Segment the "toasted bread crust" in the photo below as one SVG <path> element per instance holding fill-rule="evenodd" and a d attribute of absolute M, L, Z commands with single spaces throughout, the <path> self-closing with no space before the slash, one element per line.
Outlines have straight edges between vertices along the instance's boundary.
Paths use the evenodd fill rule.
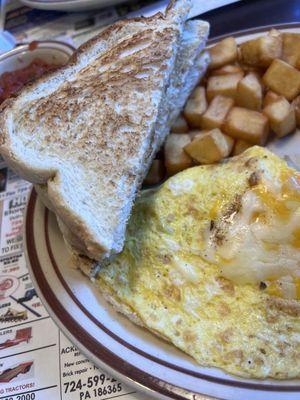
<path fill-rule="evenodd" d="M 174 6 L 179 7 L 180 12 L 173 21 L 160 14 L 147 18 L 136 18 L 116 23 L 79 48 L 68 65 L 28 85 L 13 98 L 3 103 L 0 119 L 0 151 L 11 167 L 24 178 L 36 184 L 46 184 L 48 198 L 55 212 L 69 230 L 82 239 L 86 255 L 95 259 L 102 259 L 122 249 L 126 224 L 135 195 L 146 171 L 143 162 L 149 148 L 153 147 L 154 128 L 162 96 L 175 60 L 177 45 L 183 26 L 176 19 L 184 21 L 186 16 L 179 14 L 188 10 L 189 0 L 174 1 L 167 13 L 175 13 Z M 118 38 L 115 44 L 113 38 Z"/>
<path fill-rule="evenodd" d="M 81 55 L 85 53 L 101 40 L 107 40 L 108 37 L 120 30 L 124 27 L 132 23 L 137 22 L 147 21 L 148 25 L 159 19 L 165 20 L 167 16 L 161 12 L 157 12 L 157 13 L 151 16 L 147 17 L 134 17 L 117 21 L 113 24 L 108 26 L 102 31 L 81 45 L 76 50 L 70 58 L 67 64 L 60 67 L 56 70 L 47 72 L 40 77 L 36 79 L 32 82 L 28 82 L 23 88 L 4 101 L 0 106 L 0 113 L 2 112 L 7 108 L 11 106 L 20 95 L 22 95 L 25 90 L 30 90 L 49 79 L 49 77 L 54 76 L 60 71 L 64 71 L 68 68 L 76 65 Z M 173 8 L 174 8 L 175 4 L 180 2 L 180 0 L 171 0 L 168 5 L 166 10 L 166 14 Z M 183 2 L 187 4 L 184 6 L 190 8 L 190 1 L 188 0 Z M 0 138 L 0 143 L 2 143 L 2 134 Z M 0 114 L 0 123 L 2 118 Z"/>
<path fill-rule="evenodd" d="M 165 19 L 165 15 L 159 12 L 147 18 L 143 17 L 136 17 L 128 19 L 117 21 L 114 24 L 110 25 L 102 31 L 84 43 L 76 49 L 66 65 L 62 65 L 57 69 L 53 71 L 49 71 L 45 73 L 41 76 L 33 81 L 26 84 L 18 91 L 5 100 L 0 104 L 0 113 L 1 113 L 7 108 L 11 107 L 18 97 L 22 95 L 27 90 L 33 89 L 53 76 L 57 75 L 57 73 L 62 72 L 77 64 L 81 56 L 85 54 L 88 51 L 96 44 L 101 40 L 107 40 L 107 38 L 129 24 L 135 22 L 140 22 L 147 19 L 148 23 L 154 22 L 157 18 Z M 0 143 L 2 143 L 2 134 L 0 138 Z M 0 124 L 2 118 L 0 114 Z"/>

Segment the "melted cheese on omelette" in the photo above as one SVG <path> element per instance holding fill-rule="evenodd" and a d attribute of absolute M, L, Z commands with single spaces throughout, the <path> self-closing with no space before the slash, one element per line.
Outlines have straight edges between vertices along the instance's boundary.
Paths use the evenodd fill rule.
<path fill-rule="evenodd" d="M 299 209 L 300 205 L 299 188 L 299 174 L 279 158 L 263 148 L 252 147 L 241 155 L 223 164 L 191 168 L 169 179 L 157 191 L 146 191 L 138 199 L 128 226 L 125 248 L 114 260 L 100 270 L 97 279 L 99 288 L 114 306 L 133 320 L 174 344 L 178 348 L 195 358 L 201 365 L 218 367 L 239 376 L 261 378 L 271 377 L 279 379 L 300 377 L 300 338 Z"/>
<path fill-rule="evenodd" d="M 289 281 L 289 287 L 281 293 L 290 298 L 297 298 L 297 287 L 300 275 L 300 180 L 298 176 L 286 171 L 271 180 L 266 175 L 262 166 L 250 176 L 250 187 L 237 201 L 237 208 L 219 218 L 217 226 L 212 231 L 208 243 L 207 252 L 216 264 L 220 266 L 223 276 L 237 283 L 259 283 L 266 280 L 275 280 L 281 277 L 286 279 L 277 281 L 279 285 Z"/>

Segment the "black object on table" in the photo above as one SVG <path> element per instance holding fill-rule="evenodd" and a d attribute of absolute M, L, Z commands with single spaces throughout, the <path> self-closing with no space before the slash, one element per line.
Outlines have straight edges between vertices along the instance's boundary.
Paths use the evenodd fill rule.
<path fill-rule="evenodd" d="M 200 18 L 208 21 L 211 25 L 210 37 L 214 37 L 233 32 L 266 25 L 281 24 L 295 22 L 293 23 L 300 22 L 300 0 L 244 0 L 210 11 L 199 16 Z"/>

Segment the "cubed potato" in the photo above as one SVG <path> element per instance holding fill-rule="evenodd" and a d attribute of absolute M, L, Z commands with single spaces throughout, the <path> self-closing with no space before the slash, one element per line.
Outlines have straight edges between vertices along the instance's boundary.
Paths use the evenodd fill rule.
<path fill-rule="evenodd" d="M 268 33 L 269 36 L 281 37 L 282 35 L 282 33 L 276 29 L 274 28 L 272 28 Z"/>
<path fill-rule="evenodd" d="M 254 144 L 262 145 L 266 142 L 269 131 L 269 124 L 268 119 L 266 116 L 259 112 L 239 107 L 233 107 L 229 112 L 226 119 L 223 129 L 224 133 L 234 138 L 244 140 Z"/>
<path fill-rule="evenodd" d="M 283 44 L 282 59 L 286 62 L 295 67 L 297 67 L 297 63 L 300 57 L 300 34 L 298 33 L 283 33 L 282 36 L 283 40 Z"/>
<path fill-rule="evenodd" d="M 267 70 L 263 77 L 263 81 L 267 87 L 268 87 L 273 91 L 285 97 L 289 101 L 294 99 L 300 92 L 300 72 L 296 69 L 282 60 L 276 59 L 272 63 Z"/>
<path fill-rule="evenodd" d="M 211 60 L 209 65 L 209 69 L 214 69 L 236 61 L 237 57 L 237 46 L 235 38 L 231 37 L 222 40 L 215 45 L 208 49 L 210 56 Z"/>
<path fill-rule="evenodd" d="M 172 133 L 167 136 L 164 149 L 165 159 L 165 165 L 167 172 L 167 176 L 173 175 L 193 165 L 192 159 L 185 153 L 184 148 L 187 144 L 191 142 L 190 136 L 187 134 L 172 134 Z"/>
<path fill-rule="evenodd" d="M 202 135 L 198 136 L 190 143 L 185 146 L 184 149 L 189 156 L 196 161 L 201 164 L 209 164 L 217 162 L 226 157 L 230 154 L 233 147 L 234 140 L 231 138 L 225 135 L 217 128 Z"/>
<path fill-rule="evenodd" d="M 164 146 L 162 146 L 157 152 L 155 156 L 155 159 L 164 159 Z"/>
<path fill-rule="evenodd" d="M 294 107 L 283 97 L 278 100 L 270 104 L 264 108 L 263 113 L 268 117 L 270 124 L 271 129 L 273 130 L 278 137 L 282 137 L 294 131 L 296 127 L 296 120 Z"/>
<path fill-rule="evenodd" d="M 233 98 L 234 99 L 236 95 L 237 87 L 238 82 L 242 79 L 243 75 L 242 73 L 238 73 L 234 74 L 230 74 L 226 75 L 214 76 L 210 77 L 207 82 L 207 98 L 210 102 L 216 95 L 221 95 Z"/>
<path fill-rule="evenodd" d="M 189 133 L 189 134 L 191 141 L 195 138 L 195 137 L 200 136 L 208 132 L 210 130 L 203 129 L 205 130 L 191 130 Z"/>
<path fill-rule="evenodd" d="M 207 108 L 207 104 L 205 88 L 201 86 L 198 86 L 193 92 L 189 98 L 184 109 L 183 114 L 189 125 L 196 128 L 200 127 L 201 117 L 201 115 L 205 112 Z"/>
<path fill-rule="evenodd" d="M 244 75 L 246 75 L 250 73 L 252 73 L 256 74 L 257 77 L 260 78 L 262 77 L 265 71 L 265 68 L 260 67 L 256 67 L 249 65 L 241 63 L 240 64 L 240 65 L 244 72 Z"/>
<path fill-rule="evenodd" d="M 159 159 L 154 159 L 152 164 L 144 181 L 144 184 L 151 185 L 157 184 L 162 181 L 165 175 L 165 169 L 163 160 Z"/>
<path fill-rule="evenodd" d="M 171 132 L 176 133 L 187 133 L 189 130 L 188 124 L 183 115 L 179 115 L 175 122 L 173 124 L 171 128 Z"/>
<path fill-rule="evenodd" d="M 232 155 L 234 156 L 238 155 L 242 153 L 249 148 L 253 146 L 253 144 L 243 140 L 239 139 L 235 142 Z"/>
<path fill-rule="evenodd" d="M 234 104 L 234 99 L 220 95 L 213 98 L 206 111 L 202 116 L 201 125 L 203 129 L 207 129 L 220 128 L 224 122 L 227 114 Z"/>
<path fill-rule="evenodd" d="M 282 40 L 281 36 L 267 35 L 254 39 L 250 40 L 239 45 L 240 50 L 239 54 L 241 62 L 246 64 L 251 65 L 258 67 L 262 67 L 266 68 L 271 64 L 274 59 L 281 57 L 282 53 Z"/>
<path fill-rule="evenodd" d="M 258 77 L 253 73 L 248 73 L 244 78 L 240 80 L 237 86 L 236 100 L 236 104 L 239 106 L 258 111 L 261 110 L 262 104 L 263 93 L 262 86 Z"/>
<path fill-rule="evenodd" d="M 274 92 L 270 90 L 268 90 L 263 100 L 263 106 L 264 108 L 270 104 L 276 101 L 282 97 L 280 96 Z"/>
<path fill-rule="evenodd" d="M 217 69 L 210 71 L 210 76 L 226 75 L 229 74 L 240 73 L 244 74 L 244 72 L 241 66 L 229 64 Z"/>
<path fill-rule="evenodd" d="M 292 105 L 293 106 L 295 111 L 296 123 L 299 128 L 300 126 L 300 96 L 297 97 L 293 100 Z"/>

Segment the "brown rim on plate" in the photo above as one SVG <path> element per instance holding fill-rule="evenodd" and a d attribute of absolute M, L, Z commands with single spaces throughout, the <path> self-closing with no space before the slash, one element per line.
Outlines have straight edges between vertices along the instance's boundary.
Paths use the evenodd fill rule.
<path fill-rule="evenodd" d="M 191 392 L 184 388 L 166 382 L 148 374 L 120 358 L 98 342 L 81 327 L 65 309 L 56 297 L 49 285 L 40 265 L 35 245 L 33 229 L 34 210 L 37 197 L 36 193 L 33 189 L 28 204 L 27 209 L 25 229 L 26 239 L 26 244 L 30 243 L 30 248 L 27 246 L 28 257 L 30 261 L 32 272 L 34 276 L 34 280 L 39 282 L 38 291 L 52 310 L 56 310 L 55 319 L 61 323 L 67 330 L 69 335 L 73 335 L 82 346 L 101 360 L 112 370 L 137 383 L 149 389 L 162 395 L 177 399 L 195 399 L 200 397 L 207 399 L 212 398 L 197 392 Z M 156 363 L 179 372 L 216 384 L 225 385 L 229 387 L 254 390 L 260 390 L 266 392 L 280 392 L 291 393 L 300 392 L 300 385 L 282 385 L 264 384 L 239 381 L 234 381 L 198 373 L 175 365 L 148 354 L 128 343 L 104 326 L 86 310 L 74 295 L 71 289 L 62 276 L 56 263 L 52 252 L 48 234 L 48 209 L 44 214 L 45 222 L 45 238 L 48 254 L 57 277 L 68 294 L 84 314 L 105 333 L 122 345 L 144 357 Z M 225 37 L 232 36 L 238 37 L 258 33 L 262 33 L 273 27 L 278 29 L 299 28 L 299 23 L 289 23 L 287 24 L 278 24 L 240 31 L 220 36 L 212 39 L 208 41 L 208 45 L 212 44 Z"/>
<path fill-rule="evenodd" d="M 78 341 L 85 348 L 94 354 L 112 369 L 150 389 L 167 396 L 178 399 L 187 399 L 186 393 L 199 396 L 201 393 L 186 392 L 185 388 L 174 386 L 171 393 L 165 391 L 166 384 L 172 385 L 148 374 L 122 359 L 101 344 L 90 335 L 81 325 L 77 323 L 60 302 L 45 278 L 37 253 L 33 228 L 34 212 L 37 199 L 37 195 L 34 188 L 31 193 L 27 208 L 26 219 L 26 242 L 31 244 L 27 249 L 28 255 L 35 281 L 39 282 L 39 289 L 42 295 L 51 309 L 56 311 L 55 313 L 56 317 Z M 153 356 L 139 349 L 125 341 L 110 330 L 100 322 L 80 303 L 63 277 L 53 255 L 49 238 L 48 221 L 49 211 L 45 207 L 44 220 L 44 230 L 46 246 L 51 263 L 57 277 L 72 300 L 88 318 L 104 332 L 124 346 L 149 360 L 178 372 L 217 384 L 224 385 L 235 388 L 242 388 L 255 390 L 285 392 L 296 392 L 300 391 L 300 386 L 296 385 L 291 386 L 281 385 L 264 384 L 229 380 L 200 373 L 183 368 Z M 183 393 L 178 398 L 178 390 Z"/>
<path fill-rule="evenodd" d="M 110 330 L 89 312 L 82 304 L 74 294 L 71 288 L 63 277 L 58 266 L 53 253 L 49 237 L 49 210 L 45 207 L 44 220 L 44 231 L 46 246 L 52 265 L 58 279 L 70 297 L 85 315 L 96 325 L 113 339 L 129 349 L 151 361 L 176 371 L 183 373 L 190 376 L 209 381 L 209 382 L 248 389 L 261 390 L 261 389 L 271 391 L 277 390 L 284 391 L 290 391 L 290 386 L 280 385 L 253 384 L 248 382 L 236 381 L 228 379 L 219 378 L 187 369 L 171 363 L 147 353 L 127 342 Z M 300 386 L 295 385 L 296 391 L 300 391 Z M 34 237 L 32 237 L 32 243 L 36 248 Z M 67 310 L 65 310 L 66 314 Z"/>
<path fill-rule="evenodd" d="M 183 400 L 188 399 L 192 396 L 195 400 L 198 396 L 202 396 L 201 400 L 216 399 L 209 396 L 198 393 L 193 393 L 184 388 L 174 386 L 154 376 L 152 376 L 133 365 L 125 361 L 105 347 L 86 331 L 82 327 L 65 309 L 56 296 L 48 282 L 41 267 L 36 248 L 34 233 L 34 223 L 33 225 L 35 207 L 37 199 L 37 193 L 33 187 L 27 206 L 25 221 L 25 227 L 26 243 L 30 243 L 30 247 L 27 246 L 27 252 L 35 282 L 39 282 L 37 290 L 46 303 L 52 310 L 56 310 L 55 320 L 60 322 L 63 326 L 67 326 L 68 333 L 76 338 L 79 343 L 100 359 L 113 370 L 148 389 L 174 399 Z M 45 207 L 45 218 L 48 211 Z"/>

